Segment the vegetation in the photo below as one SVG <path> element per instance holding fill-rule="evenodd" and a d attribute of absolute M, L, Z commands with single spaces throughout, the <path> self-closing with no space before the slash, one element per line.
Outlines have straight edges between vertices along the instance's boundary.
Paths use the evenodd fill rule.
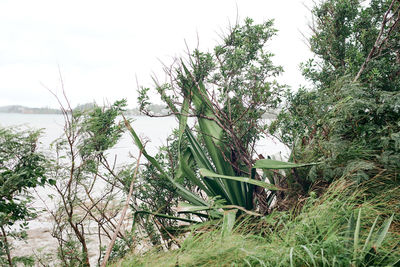
<path fill-rule="evenodd" d="M 26 233 L 27 221 L 35 216 L 35 210 L 28 205 L 32 198 L 31 193 L 29 189 L 39 186 L 43 186 L 48 182 L 54 185 L 54 180 L 48 179 L 46 175 L 47 161 L 43 154 L 37 151 L 38 139 L 41 131 L 23 131 L 16 129 L 0 128 L 0 231 L 0 264 L 4 265 L 8 264 L 12 266 L 18 262 L 31 263 L 32 259 L 28 257 L 13 257 L 11 252 L 12 248 L 11 238 L 16 239 L 26 238 Z"/>
<path fill-rule="evenodd" d="M 179 126 L 176 169 L 174 174 L 168 176 L 156 160 L 145 153 L 144 154 L 164 178 L 176 187 L 179 195 L 193 206 L 185 211 L 197 211 L 210 210 L 211 203 L 207 200 L 218 199 L 221 205 L 234 205 L 246 210 L 252 210 L 260 207 L 265 214 L 276 193 L 265 191 L 264 188 L 274 191 L 278 190 L 270 176 L 266 184 L 253 168 L 258 155 L 255 150 L 255 144 L 264 135 L 262 117 L 269 108 L 276 108 L 280 100 L 280 92 L 282 88 L 274 79 L 281 72 L 281 68 L 273 65 L 271 58 L 272 54 L 265 50 L 266 43 L 275 33 L 271 21 L 256 26 L 251 19 L 247 19 L 243 26 L 237 25 L 231 29 L 221 45 L 217 46 L 212 53 L 195 50 L 189 57 L 186 63 L 182 60 L 168 72 L 172 82 L 156 86 L 156 90 L 171 111 L 179 120 Z M 148 104 L 148 88 L 141 88 L 139 100 L 140 107 L 145 111 Z M 256 162 L 259 169 L 279 169 L 277 162 L 263 160 Z M 180 185 L 185 179 L 208 196 L 204 198 Z M 193 129 L 187 126 L 187 117 L 196 117 L 196 123 Z M 129 127 L 138 146 L 142 147 L 133 128 Z M 218 216 L 215 208 L 207 216 Z M 203 213 L 196 216 L 205 217 Z M 256 194 L 252 194 L 256 188 Z"/>
<path fill-rule="evenodd" d="M 392 206 L 377 205 L 376 203 L 386 203 L 387 199 L 379 197 L 364 202 L 366 192 L 362 190 L 354 191 L 354 187 L 345 180 L 339 180 L 332 185 L 322 198 L 309 197 L 299 212 L 293 211 L 275 211 L 269 215 L 260 219 L 242 219 L 229 234 L 224 233 L 224 221 L 216 221 L 193 227 L 188 237 L 180 241 L 180 249 L 164 252 L 154 249 L 142 255 L 132 255 L 117 263 L 112 266 L 287 266 L 392 266 L 399 262 L 400 256 L 397 245 L 400 240 L 400 235 L 388 232 L 388 227 L 391 221 Z M 399 186 L 389 192 L 392 201 L 398 205 L 399 201 L 396 196 L 399 192 Z"/>
<path fill-rule="evenodd" d="M 105 266 L 109 262 L 117 266 L 400 266 L 400 261 L 400 173 L 400 2 L 396 0 L 372 0 L 368 3 L 357 0 L 324 0 L 311 9 L 314 18 L 309 44 L 315 56 L 300 66 L 304 75 L 312 84 L 294 91 L 277 82 L 276 78 L 283 70 L 272 62 L 273 54 L 266 50 L 266 45 L 276 32 L 271 21 L 256 25 L 250 18 L 232 27 L 212 51 L 206 52 L 196 49 L 165 70 L 171 81 L 160 85 L 155 78 L 155 89 L 167 108 L 155 111 L 149 100 L 150 88 L 140 88 L 138 100 L 141 112 L 149 116 L 176 116 L 179 126 L 153 157 L 146 149 L 146 142 L 136 134 L 134 122 L 126 118 L 125 101 L 119 101 L 108 107 L 92 105 L 73 110 L 67 100 L 67 107 L 60 107 L 65 119 L 64 135 L 53 143 L 57 155 L 49 172 L 44 169 L 45 158 L 34 150 L 38 133 L 24 134 L 1 128 L 0 214 L 2 263 L 13 264 L 6 227 L 32 217 L 21 196 L 27 189 L 50 182 L 55 193 L 56 209 L 48 209 L 54 220 L 53 236 L 58 240 L 58 262 L 64 266 L 89 266 L 95 254 L 97 265 Z M 125 129 L 130 133 L 140 153 L 135 165 L 117 166 L 107 153 L 118 141 Z M 287 163 L 256 152 L 257 141 L 268 136 L 273 136 L 291 148 Z M 127 220 L 130 225 L 120 230 L 128 205 L 132 212 Z M 264 120 L 270 111 L 281 110 L 275 121 Z M 87 244 L 96 238 L 97 250 L 91 250 Z M 127 199 L 121 216 L 121 199 Z M 139 169 L 141 154 L 147 159 Z M 99 186 L 104 189 L 100 193 L 95 191 Z"/>
<path fill-rule="evenodd" d="M 313 32 L 309 44 L 316 57 L 302 65 L 303 74 L 313 83 L 312 88 L 284 92 L 284 88 L 266 80 L 263 75 L 269 71 L 279 75 L 279 68 L 274 67 L 263 51 L 264 42 L 271 36 L 271 24 L 253 25 L 248 19 L 244 26 L 233 27 L 221 46 L 217 46 L 212 54 L 195 50 L 187 61 L 181 60 L 179 65 L 168 72 L 173 83 L 157 85 L 156 89 L 180 122 L 180 135 L 186 135 L 189 149 L 184 146 L 177 164 L 180 176 L 170 181 L 175 185 L 183 176 L 208 196 L 203 199 L 208 204 L 198 203 L 181 194 L 191 205 L 181 205 L 181 210 L 193 213 L 208 210 L 208 219 L 215 219 L 215 211 L 225 210 L 221 229 L 212 227 L 205 230 L 203 225 L 192 230 L 190 236 L 178 244 L 179 249 L 165 253 L 151 251 L 143 257 L 137 255 L 118 264 L 124 266 L 161 264 L 178 266 L 232 265 L 299 266 L 303 265 L 318 266 L 331 265 L 348 266 L 395 265 L 400 257 L 396 249 L 399 243 L 398 234 L 389 235 L 389 229 L 396 231 L 399 222 L 397 192 L 399 185 L 399 95 L 400 67 L 399 60 L 399 3 L 395 1 L 371 1 L 368 6 L 358 1 L 343 1 L 329 0 L 316 5 L 312 10 L 315 21 L 311 28 Z M 288 171 L 277 171 L 283 163 L 266 160 L 257 160 L 257 155 L 250 145 L 269 131 L 292 149 L 288 160 L 297 163 L 319 162 L 310 167 L 298 169 L 301 165 L 286 166 Z M 263 106 L 274 107 L 283 99 L 285 104 L 276 121 L 265 127 L 258 115 L 264 113 Z M 226 218 L 232 209 L 238 209 L 238 231 L 226 242 L 224 233 Z M 262 215 L 249 210 L 271 214 L 256 220 L 256 225 L 263 225 L 261 235 L 243 222 L 243 217 Z M 253 195 L 247 195 L 256 180 L 269 181 L 269 191 L 262 189 Z M 185 124 L 188 116 L 197 117 L 194 136 Z M 141 108 L 147 105 L 146 93 L 150 89 L 141 89 Z M 223 186 L 208 186 L 209 182 L 225 181 Z M 250 170 L 265 169 L 261 178 Z M 239 176 L 252 178 L 245 187 Z M 277 201 L 279 211 L 270 208 L 273 201 Z M 265 59 L 271 64 L 263 65 L 259 59 Z M 252 100 L 257 103 L 253 112 Z M 195 170 L 190 175 L 185 169 Z M 272 188 L 271 182 L 279 186 Z M 198 179 L 198 173 L 205 179 Z M 231 118 L 244 118 L 239 121 Z"/>
<path fill-rule="evenodd" d="M 399 30 L 398 1 L 372 1 L 368 6 L 362 5 L 361 1 L 326 1 L 312 10 L 316 21 L 310 41 L 311 49 L 316 53 L 314 58 L 303 64 L 303 73 L 315 86 L 311 89 L 302 88 L 296 93 L 289 93 L 287 105 L 277 120 L 271 127 L 271 132 L 278 132 L 284 142 L 293 148 L 291 159 L 299 162 L 316 161 L 324 161 L 324 163 L 314 167 L 302 175 L 303 179 L 314 182 L 319 179 L 328 181 L 343 176 L 350 175 L 360 183 L 382 172 L 399 179 L 399 129 L 400 65 L 398 60 L 399 52 Z M 308 186 L 312 183 L 303 180 L 302 185 Z"/>
<path fill-rule="evenodd" d="M 121 208 L 120 201 L 115 201 L 126 194 L 126 179 L 132 172 L 132 168 L 128 166 L 118 166 L 115 158 L 109 157 L 108 152 L 119 140 L 123 132 L 123 125 L 117 122 L 117 117 L 121 113 L 126 105 L 126 101 L 118 101 L 108 108 L 94 105 L 91 109 L 71 110 L 68 104 L 61 107 L 65 119 L 64 134 L 52 144 L 57 155 L 50 174 L 56 181 L 54 185 L 54 192 L 49 196 L 56 203 L 56 207 L 46 206 L 54 221 L 52 236 L 58 240 L 58 258 L 63 266 L 90 266 L 89 254 L 97 256 L 97 264 L 100 264 L 106 245 L 112 238 L 114 232 L 118 233 L 117 237 L 121 244 L 121 250 L 131 241 L 124 229 L 117 231 L 117 217 Z M 88 248 L 90 242 L 97 242 L 98 246 L 93 249 Z"/>

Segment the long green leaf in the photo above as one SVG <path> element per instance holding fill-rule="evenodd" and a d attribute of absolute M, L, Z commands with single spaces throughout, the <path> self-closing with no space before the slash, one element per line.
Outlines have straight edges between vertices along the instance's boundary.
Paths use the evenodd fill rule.
<path fill-rule="evenodd" d="M 378 220 L 379 218 L 379 216 L 377 216 L 371 228 L 370 229 L 368 236 L 366 240 L 362 249 L 362 253 L 364 254 L 365 253 L 368 246 L 369 246 L 370 240 L 374 231 L 375 228 Z"/>
<path fill-rule="evenodd" d="M 259 186 L 273 191 L 276 190 L 281 190 L 276 186 L 272 184 L 265 183 L 265 182 L 253 179 L 246 177 L 240 177 L 223 175 L 217 174 L 209 170 L 203 168 L 201 169 L 200 170 L 200 174 L 204 177 L 208 177 L 219 178 L 237 181 L 251 184 Z"/>
<path fill-rule="evenodd" d="M 182 61 L 182 66 L 188 79 L 192 80 L 192 84 L 186 85 L 191 88 L 182 88 L 192 94 L 192 100 L 195 107 L 198 112 L 208 118 L 200 117 L 199 116 L 198 121 L 201 132 L 203 138 L 208 151 L 214 163 L 217 172 L 221 173 L 232 174 L 234 173 L 231 165 L 226 162 L 221 154 L 221 150 L 225 147 L 221 141 L 223 130 L 214 120 L 216 117 L 211 107 L 211 103 L 208 98 L 206 92 L 204 85 L 201 81 L 196 82 L 194 78 L 184 63 Z"/>
<path fill-rule="evenodd" d="M 351 244 L 352 236 L 354 233 L 355 225 L 354 212 L 352 212 L 349 219 L 347 228 L 346 237 L 347 241 L 348 239 L 349 245 L 350 246 Z"/>
<path fill-rule="evenodd" d="M 222 237 L 226 237 L 230 235 L 231 235 L 233 228 L 235 223 L 237 210 L 229 210 L 224 212 L 222 228 Z"/>
<path fill-rule="evenodd" d="M 316 266 L 316 262 L 315 261 L 314 256 L 310 250 L 311 249 L 308 249 L 305 245 L 301 245 L 301 246 L 306 252 L 310 258 L 312 262 L 314 267 Z"/>
<path fill-rule="evenodd" d="M 298 164 L 289 162 L 285 162 L 269 159 L 260 159 L 262 160 L 257 160 L 253 167 L 253 168 L 258 169 L 288 169 L 302 167 L 310 166 L 318 164 L 319 163 L 314 163 Z"/>
<path fill-rule="evenodd" d="M 223 213 L 219 211 L 214 210 L 217 207 L 207 206 L 197 206 L 183 202 L 178 203 L 178 213 L 192 213 L 197 215 L 199 214 L 195 212 L 204 211 L 208 211 L 212 210 L 212 217 L 218 217 L 220 214 L 222 217 Z M 223 205 L 218 207 L 219 208 L 225 210 L 237 209 L 249 215 L 258 217 L 262 217 L 263 215 L 246 209 L 240 206 L 234 205 Z M 204 215 L 206 214 L 202 214 L 200 215 Z"/>
<path fill-rule="evenodd" d="M 226 147 L 224 143 L 222 142 L 223 130 L 217 123 L 215 114 L 210 101 L 208 98 L 204 84 L 200 81 L 196 81 L 184 63 L 182 61 L 182 66 L 187 77 L 193 82 L 186 85 L 185 90 L 191 93 L 193 103 L 198 113 L 205 117 L 198 117 L 198 122 L 200 129 L 200 131 L 208 152 L 212 160 L 216 170 L 216 172 L 228 175 L 235 175 L 234 171 L 230 163 L 224 160 L 227 156 L 227 151 L 223 151 Z M 236 181 L 230 181 L 222 180 L 227 196 L 232 204 L 236 204 L 242 206 L 246 205 L 244 195 L 241 189 L 241 184 Z"/>
<path fill-rule="evenodd" d="M 188 201 L 194 204 L 199 205 L 207 205 L 207 203 L 202 199 L 185 188 L 167 175 L 163 169 L 159 164 L 153 157 L 148 154 L 140 139 L 134 130 L 131 126 L 129 121 L 124 117 L 123 118 L 126 126 L 133 138 L 135 143 L 149 162 L 155 166 L 157 170 L 161 173 L 163 177 L 167 179 L 178 189 L 177 192 L 184 198 Z"/>
<path fill-rule="evenodd" d="M 177 209 L 178 213 L 190 213 L 196 215 L 200 217 L 209 218 L 215 218 L 215 219 L 223 217 L 223 213 L 210 206 L 198 206 L 183 202 L 179 202 L 178 205 Z M 199 213 L 202 211 L 208 211 L 208 214 Z M 223 206 L 220 208 L 224 208 Z"/>
<path fill-rule="evenodd" d="M 142 214 L 146 214 L 153 215 L 153 216 L 165 218 L 170 219 L 183 221 L 193 223 L 198 223 L 198 221 L 193 220 L 185 218 L 177 217 L 165 214 L 163 214 L 147 211 L 142 210 L 140 211 L 136 211 L 134 214 L 134 218 L 136 218 L 136 216 Z M 134 220 L 135 222 L 135 219 Z"/>
<path fill-rule="evenodd" d="M 381 228 L 375 241 L 373 247 L 374 245 L 375 250 L 379 248 L 381 245 L 384 239 L 388 232 L 390 226 L 393 220 L 394 216 L 393 214 L 391 217 L 386 220 L 385 221 L 381 227 Z"/>
<path fill-rule="evenodd" d="M 361 209 L 360 207 L 358 214 L 356 225 L 356 227 L 354 232 L 354 236 L 353 253 L 353 261 L 355 261 L 356 260 L 358 247 L 359 242 L 359 238 L 361 222 Z"/>
<path fill-rule="evenodd" d="M 295 248 L 291 247 L 289 252 L 290 266 L 293 267 L 294 267 L 293 260 L 293 253 L 294 249 Z"/>
<path fill-rule="evenodd" d="M 193 212 L 204 211 L 212 209 L 212 207 L 208 206 L 200 206 L 194 205 L 187 203 L 183 202 L 179 202 L 178 205 L 177 209 L 178 213 L 187 212 Z"/>
<path fill-rule="evenodd" d="M 213 169 L 213 167 L 202 148 L 187 126 L 185 132 L 189 142 L 189 147 L 192 154 L 199 168 L 204 168 Z M 213 194 L 208 196 L 220 196 L 227 200 L 230 200 L 225 190 L 224 185 L 220 180 L 215 180 L 207 178 L 203 178 L 203 182 L 212 193 Z"/>
<path fill-rule="evenodd" d="M 188 129 L 187 122 L 189 113 L 190 101 L 190 92 L 187 92 L 184 97 L 183 104 L 182 102 L 181 112 L 178 116 L 179 122 L 178 145 L 178 158 L 179 166 L 176 180 L 177 179 L 180 183 L 183 179 L 183 177 L 187 177 L 192 183 L 196 185 L 208 195 L 215 195 L 219 193 L 219 190 L 215 191 L 216 187 L 211 185 L 207 185 L 207 181 L 204 181 L 206 185 L 203 184 L 202 180 L 198 179 L 195 173 L 191 167 L 191 155 L 190 151 L 185 151 L 182 156 L 182 149 L 181 145 L 184 132 L 187 135 L 191 133 L 189 127 Z M 207 164 L 211 166 L 207 161 L 207 159 L 203 155 L 202 159 L 202 163 Z M 191 139 L 190 141 L 192 144 L 193 142 Z"/>
<path fill-rule="evenodd" d="M 187 137 L 194 157 L 197 163 L 200 168 L 214 169 L 211 162 L 208 159 L 205 153 L 196 139 L 190 129 L 186 129 L 185 133 Z"/>
<path fill-rule="evenodd" d="M 178 142 L 178 163 L 179 165 L 176 177 L 177 182 L 182 182 L 184 174 L 182 158 L 182 137 L 187 125 L 187 117 L 189 106 L 189 99 L 185 98 L 182 104 L 181 113 L 178 117 L 179 121 Z"/>
<path fill-rule="evenodd" d="M 199 168 L 205 168 L 213 170 L 213 166 L 207 157 L 205 152 L 196 139 L 193 135 L 190 129 L 187 126 L 185 132 L 189 142 L 189 146 L 195 160 Z M 232 199 L 231 199 L 226 191 L 225 185 L 220 179 L 214 180 L 215 179 L 204 178 L 204 182 L 210 191 L 213 192 L 213 196 L 218 196 L 218 195 L 222 197 L 231 203 L 232 203 Z"/>
<path fill-rule="evenodd" d="M 394 214 L 383 223 L 371 248 L 364 258 L 364 263 L 369 265 L 373 265 L 377 257 L 377 254 L 378 250 L 387 234 L 390 226 L 392 222 L 394 215 Z"/>
<path fill-rule="evenodd" d="M 180 162 L 180 175 L 182 175 L 182 178 L 185 177 L 191 181 L 191 182 L 197 186 L 209 196 L 215 195 L 215 193 L 210 191 L 202 182 L 195 173 L 192 168 L 194 164 L 193 163 L 191 157 L 192 153 L 188 150 L 186 150 L 181 157 Z"/>

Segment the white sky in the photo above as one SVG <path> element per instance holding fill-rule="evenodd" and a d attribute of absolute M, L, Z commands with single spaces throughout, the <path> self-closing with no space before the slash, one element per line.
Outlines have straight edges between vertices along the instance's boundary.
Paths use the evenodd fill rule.
<path fill-rule="evenodd" d="M 245 17 L 252 17 L 257 23 L 271 18 L 275 18 L 275 26 L 279 31 L 269 46 L 270 51 L 276 55 L 274 63 L 284 65 L 285 73 L 281 80 L 295 89 L 301 84 L 305 83 L 298 68 L 300 62 L 304 61 L 311 56 L 300 32 L 306 33 L 309 12 L 304 5 L 311 6 L 309 0 L 179 0 L 116 0 L 112 1 L 72 0 L 67 1 L 55 0 L 0 0 L 0 106 L 17 104 L 34 107 L 59 107 L 56 100 L 40 83 L 60 93 L 58 66 L 60 66 L 67 94 L 73 105 L 94 101 L 98 103 L 111 102 L 117 99 L 127 98 L 130 106 L 136 106 L 136 75 L 141 85 L 152 86 L 150 77 L 153 73 L 163 81 L 165 76 L 161 70 L 161 62 L 171 63 L 171 58 L 185 52 L 185 39 L 191 48 L 196 48 L 198 35 L 200 39 L 200 48 L 212 49 L 219 40 L 218 34 L 236 21 L 237 10 L 241 23 Z"/>

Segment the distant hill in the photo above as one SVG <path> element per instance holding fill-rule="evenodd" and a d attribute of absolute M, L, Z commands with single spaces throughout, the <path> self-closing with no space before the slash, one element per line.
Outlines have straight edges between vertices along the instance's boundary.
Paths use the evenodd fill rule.
<path fill-rule="evenodd" d="M 59 109 L 43 108 L 32 108 L 19 105 L 9 105 L 11 106 L 6 106 L 0 107 L 0 112 L 3 113 L 12 113 L 31 114 L 61 114 L 61 112 Z"/>
<path fill-rule="evenodd" d="M 10 105 L 8 106 L 4 106 L 0 107 L 0 113 L 9 113 L 30 114 L 61 114 L 61 109 L 43 108 L 34 108 L 18 105 Z M 162 105 L 153 104 L 149 106 L 150 112 L 155 115 L 163 115 L 168 114 L 168 110 Z M 75 107 L 74 110 L 86 111 L 92 109 L 95 105 L 95 103 L 84 103 L 86 104 L 81 104 Z M 135 108 L 127 110 L 127 114 L 137 116 L 143 115 L 138 108 Z"/>
<path fill-rule="evenodd" d="M 8 113 L 31 114 L 61 114 L 61 109 L 54 109 L 45 107 L 43 108 L 35 108 L 27 107 L 19 105 L 10 105 L 8 106 L 4 106 L 0 107 L 0 113 Z M 147 107 L 151 114 L 156 115 L 164 115 L 168 114 L 169 110 L 163 105 L 156 104 L 152 104 Z M 91 109 L 97 104 L 93 103 L 86 103 L 75 106 L 74 110 L 86 111 Z M 280 110 L 274 110 L 270 112 L 263 115 L 264 119 L 275 119 Z M 145 115 L 141 113 L 138 108 L 133 108 L 126 111 L 127 114 L 133 116 L 142 116 Z"/>

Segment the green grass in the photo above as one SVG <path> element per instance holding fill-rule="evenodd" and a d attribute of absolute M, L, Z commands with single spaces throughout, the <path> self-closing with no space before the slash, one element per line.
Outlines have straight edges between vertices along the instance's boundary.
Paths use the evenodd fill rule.
<path fill-rule="evenodd" d="M 400 259 L 400 251 L 399 247 L 400 237 L 399 231 L 400 227 L 399 218 L 400 201 L 398 197 L 400 193 L 400 188 L 396 187 L 376 195 L 366 202 L 366 190 L 355 190 L 355 187 L 342 180 L 333 184 L 321 198 L 308 198 L 298 215 L 293 214 L 297 212 L 275 212 L 263 219 L 245 219 L 237 224 L 232 234 L 221 236 L 221 221 L 196 226 L 181 244 L 181 248 L 169 251 L 152 250 L 142 255 L 132 254 L 112 266 L 390 266 Z M 396 214 L 387 234 L 384 238 L 382 245 L 375 250 L 370 248 L 383 232 L 379 229 L 394 212 Z M 365 257 L 362 251 L 374 222 L 379 215 L 375 228 L 369 238 L 371 243 L 366 250 L 372 252 Z M 352 213 L 357 222 L 357 227 L 360 231 L 355 234 L 354 228 L 348 226 L 351 221 Z M 355 236 L 360 245 L 354 245 Z M 357 216 L 361 208 L 361 217 Z"/>

